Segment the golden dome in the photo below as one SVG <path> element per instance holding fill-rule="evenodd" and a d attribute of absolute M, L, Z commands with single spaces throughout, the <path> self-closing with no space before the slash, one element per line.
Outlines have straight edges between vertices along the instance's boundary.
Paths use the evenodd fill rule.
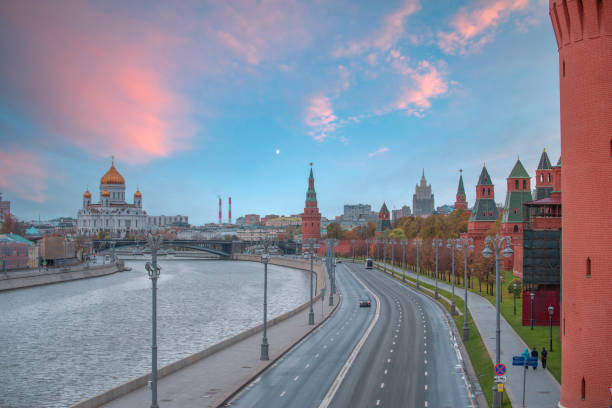
<path fill-rule="evenodd" d="M 91 194 L 87 189 L 86 191 L 83 195 L 83 198 L 91 198 Z"/>
<path fill-rule="evenodd" d="M 113 162 L 110 168 L 102 178 L 101 180 L 101 184 L 125 184 L 125 181 L 123 177 L 116 169 L 114 166 L 114 162 Z"/>
<path fill-rule="evenodd" d="M 137 198 L 141 198 L 142 196 L 141 192 L 138 190 L 134 193 L 134 197 Z"/>
<path fill-rule="evenodd" d="M 105 189 L 105 190 L 102 191 L 101 196 L 104 197 L 110 197 L 110 193 L 109 191 Z"/>

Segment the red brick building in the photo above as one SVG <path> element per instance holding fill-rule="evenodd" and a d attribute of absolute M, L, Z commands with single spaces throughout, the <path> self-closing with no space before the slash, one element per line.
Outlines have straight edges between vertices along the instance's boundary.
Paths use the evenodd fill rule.
<path fill-rule="evenodd" d="M 456 196 L 456 201 L 454 205 L 454 207 L 455 211 L 462 208 L 463 209 L 468 210 L 468 204 L 466 200 L 466 196 L 464 188 L 464 185 L 462 177 L 462 171 L 460 168 L 460 176 L 457 193 Z"/>
<path fill-rule="evenodd" d="M 317 239 L 321 239 L 321 214 L 319 213 L 315 188 L 314 185 L 314 178 L 312 168 L 312 162 L 311 164 L 308 186 L 305 205 L 304 212 L 301 216 L 302 220 L 302 240 L 304 243 L 308 239 L 312 238 Z"/>
<path fill-rule="evenodd" d="M 494 198 L 494 186 L 485 165 L 484 165 L 476 187 L 476 200 L 472 209 L 471 215 L 468 221 L 468 232 L 461 235 L 473 238 L 474 242 L 475 251 L 481 251 L 484 246 L 484 239 L 489 228 L 494 225 L 498 217 L 498 210 Z"/>
<path fill-rule="evenodd" d="M 549 0 L 550 15 L 558 47 L 559 62 L 562 178 L 562 302 L 562 382 L 560 407 L 609 407 L 611 400 L 609 388 L 612 384 L 612 348 L 609 343 L 612 336 L 612 212 L 612 111 L 612 0 Z"/>

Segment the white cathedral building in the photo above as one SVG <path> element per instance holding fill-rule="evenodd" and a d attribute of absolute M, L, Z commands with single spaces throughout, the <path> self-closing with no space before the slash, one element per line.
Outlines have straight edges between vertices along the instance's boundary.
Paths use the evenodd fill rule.
<path fill-rule="evenodd" d="M 79 235 L 93 235 L 103 231 L 109 233 L 114 237 L 123 237 L 128 233 L 133 234 L 144 233 L 150 230 L 172 225 L 188 225 L 188 217 L 179 215 L 175 216 L 149 216 L 146 211 L 142 209 L 142 193 L 138 190 L 134 193 L 133 204 L 125 202 L 125 179 L 116 169 L 113 162 L 110 168 L 100 180 L 100 201 L 92 204 L 92 195 L 87 189 L 83 195 L 83 207 L 77 213 L 77 227 Z"/>

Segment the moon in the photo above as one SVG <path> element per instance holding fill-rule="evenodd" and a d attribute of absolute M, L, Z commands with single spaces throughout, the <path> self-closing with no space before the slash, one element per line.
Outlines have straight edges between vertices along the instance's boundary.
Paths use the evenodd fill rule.
<path fill-rule="evenodd" d="M 276 149 L 275 153 L 277 154 L 275 155 L 279 155 L 280 153 L 280 149 Z"/>

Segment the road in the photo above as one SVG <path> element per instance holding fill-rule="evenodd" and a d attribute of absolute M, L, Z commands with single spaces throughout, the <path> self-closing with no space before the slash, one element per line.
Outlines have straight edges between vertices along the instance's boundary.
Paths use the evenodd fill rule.
<path fill-rule="evenodd" d="M 357 264 L 345 264 L 380 298 L 381 306 L 380 318 L 331 403 L 331 407 L 471 407 L 475 404 L 469 397 L 468 388 L 449 324 L 438 305 L 431 299 L 406 287 L 380 271 L 368 270 Z"/>
<path fill-rule="evenodd" d="M 336 273 L 336 280 L 342 295 L 342 301 L 332 316 L 305 339 L 245 388 L 231 403 L 230 407 L 263 407 L 270 408 L 301 407 L 318 407 L 342 367 L 367 328 L 375 313 L 375 308 L 359 308 L 359 298 L 367 292 L 347 269 L 339 264 Z"/>
<path fill-rule="evenodd" d="M 343 296 L 340 305 L 331 318 L 253 382 L 231 402 L 231 407 L 320 407 L 324 397 L 330 398 L 328 391 L 339 375 L 343 378 L 328 406 L 337 408 L 378 407 L 473 407 L 458 351 L 447 318 L 433 300 L 402 285 L 377 270 L 366 270 L 358 264 L 337 264 L 337 282 Z M 369 292 L 360 282 L 372 291 L 372 307 L 379 300 L 379 315 L 375 317 L 375 308 L 359 308 L 358 301 Z M 371 323 L 373 327 L 349 369 L 343 367 Z"/>

